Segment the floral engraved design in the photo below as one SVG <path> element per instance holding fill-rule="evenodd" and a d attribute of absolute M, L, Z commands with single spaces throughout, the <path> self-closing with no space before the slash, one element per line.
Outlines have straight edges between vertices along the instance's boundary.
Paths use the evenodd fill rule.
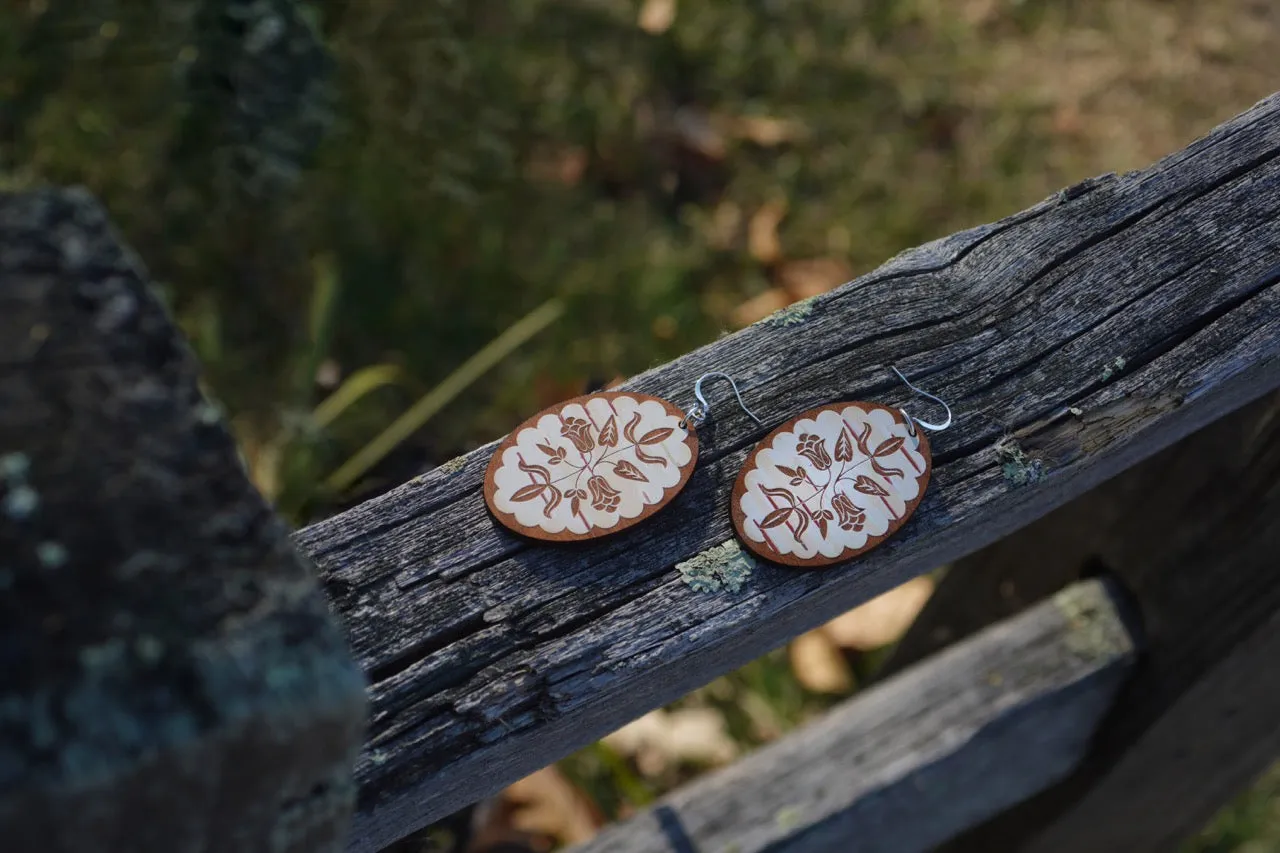
<path fill-rule="evenodd" d="M 914 510 L 929 480 L 928 448 L 922 435 L 913 435 L 899 412 L 875 404 L 851 403 L 822 407 L 792 420 L 762 441 L 741 473 L 734 498 L 734 522 L 747 547 L 766 557 L 798 565 L 824 565 L 871 548 L 898 529 Z"/>
<path fill-rule="evenodd" d="M 696 455 L 697 441 L 693 433 L 680 425 L 685 415 L 666 402 L 639 394 L 604 392 L 574 400 L 535 416 L 510 435 L 490 464 L 486 499 L 501 521 L 522 532 L 544 538 L 588 538 L 630 525 L 670 500 L 687 479 Z"/>
<path fill-rule="evenodd" d="M 592 508 L 602 512 L 615 512 L 621 501 L 621 494 L 610 485 L 609 481 L 602 476 L 594 475 L 589 478 L 587 485 L 591 496 Z"/>
<path fill-rule="evenodd" d="M 563 436 L 569 438 L 577 450 L 583 454 L 591 452 L 595 447 L 595 440 L 592 434 L 592 424 L 584 418 L 578 417 L 565 417 L 560 431 Z"/>
<path fill-rule="evenodd" d="M 845 493 L 834 495 L 831 502 L 838 519 L 838 523 L 841 529 L 847 531 L 860 532 L 863 528 L 866 518 L 865 512 L 857 506 L 853 502 Z"/>
<path fill-rule="evenodd" d="M 603 447 L 615 447 L 618 443 L 618 435 L 616 423 L 616 417 L 610 417 L 600 432 L 598 444 Z"/>
<path fill-rule="evenodd" d="M 649 480 L 642 471 L 629 461 L 624 460 L 615 464 L 613 473 L 622 478 L 639 482 L 646 482 Z"/>
<path fill-rule="evenodd" d="M 832 459 L 820 437 L 812 434 L 802 434 L 797 445 L 797 452 L 806 458 L 820 471 L 829 470 L 832 464 Z"/>

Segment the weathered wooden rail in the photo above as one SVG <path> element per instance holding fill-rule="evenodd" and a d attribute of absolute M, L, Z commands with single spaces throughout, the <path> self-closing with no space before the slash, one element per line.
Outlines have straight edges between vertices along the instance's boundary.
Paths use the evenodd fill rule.
<path fill-rule="evenodd" d="M 862 853 L 925 851 L 1060 780 L 1081 762 L 1097 725 L 1132 668 L 1135 646 L 1120 612 L 1125 608 L 1099 580 L 1072 586 L 1035 609 L 988 629 L 828 712 L 821 720 L 679 791 L 654 808 L 575 849 L 574 853 L 681 853 L 691 850 L 781 851 L 856 850 Z"/>
<path fill-rule="evenodd" d="M 833 831 L 874 835 L 865 821 L 890 826 L 900 804 L 938 802 L 910 791 L 909 779 L 964 780 L 999 750 L 1029 757 L 997 792 L 956 802 L 933 827 L 873 849 L 921 849 L 969 828 L 956 844 L 1002 839 L 1040 849 L 1154 850 L 1194 827 L 1171 803 L 1209 763 L 1227 768 L 1195 796 L 1194 816 L 1220 803 L 1279 748 L 1273 731 L 1242 756 L 1240 739 L 1206 737 L 1197 715 L 1222 700 L 1221 684 L 1245 696 L 1232 719 L 1253 736 L 1280 694 L 1261 662 L 1275 645 L 1280 583 L 1274 569 L 1280 419 L 1271 400 L 1226 418 L 1280 384 L 1280 97 L 1272 97 L 1149 170 L 1088 180 L 1012 217 L 903 253 L 875 272 L 636 378 L 627 386 L 687 403 L 696 376 L 717 369 L 737 377 L 763 429 L 726 404 L 700 432 L 700 465 L 675 503 L 632 531 L 580 546 L 536 545 L 507 534 L 485 512 L 480 485 L 492 444 L 295 536 L 295 544 L 319 565 L 323 584 L 367 679 L 371 714 L 355 776 L 360 791 L 348 849 L 373 852 L 915 575 L 1067 514 L 1087 518 L 1097 495 L 1152 505 L 1141 521 L 1133 572 L 1112 564 L 1127 534 L 1119 521 L 1074 528 L 1070 547 L 1038 554 L 1024 539 L 1003 563 L 1040 583 L 1037 595 L 1061 589 L 1100 561 L 1136 603 L 1143 631 L 1107 619 L 1110 657 L 1055 655 L 1076 642 L 1070 625 L 1051 631 L 1043 607 L 949 652 L 957 673 L 926 659 L 819 725 L 820 752 L 811 730 L 779 745 L 751 766 L 799 780 L 794 762 L 820 755 L 878 766 L 877 779 L 843 789 L 783 832 L 721 829 L 706 808 L 740 804 L 714 779 L 609 837 L 624 840 L 676 815 L 689 838 L 829 850 Z M 695 593 L 672 567 L 700 555 L 703 565 L 733 559 L 727 497 L 741 461 L 766 430 L 807 407 L 843 398 L 908 403 L 890 363 L 950 401 L 956 426 L 934 438 L 934 483 L 910 524 L 890 543 L 843 568 L 809 573 L 756 564 L 740 592 Z M 41 445 L 84 419 L 8 419 L 12 405 L 67 407 L 59 388 L 20 378 L 46 369 L 20 320 L 0 337 L 0 427 L 5 448 Z M 1169 484 L 1147 474 L 1125 493 L 1096 487 L 1141 462 L 1214 422 L 1242 443 L 1225 456 L 1195 436 L 1185 442 L 1223 463 L 1184 467 L 1192 482 Z M 24 776 L 0 772 L 0 832 L 23 827 Z M 35 297 L 28 270 L 7 267 L 0 300 L 19 305 Z M 889 719 L 895 738 L 924 746 L 896 757 L 849 738 L 875 738 Z M 1137 645 L 1145 659 L 1104 720 L 1098 722 Z M 988 657 L 1024 674 L 1005 685 L 979 684 Z M 1004 604 L 968 616 L 954 633 L 967 634 L 1008 614 Z M 1126 808 L 1142 809 L 1141 832 L 1098 827 Z M 65 264 L 40 287 L 74 289 L 87 272 Z M 53 605 L 19 585 L 4 599 L 39 614 Z M 1141 800 L 1115 792 L 1158 768 L 1162 780 Z M 136 538 L 118 531 L 98 570 L 108 570 Z M 36 546 L 4 519 L 0 539 L 5 549 Z M 970 736 L 962 745 L 930 733 L 953 722 Z M 937 645 L 936 632 L 905 642 L 902 656 Z M 1053 749 L 1036 747 L 1043 730 L 1071 733 Z M 30 678 L 0 693 L 26 699 L 40 684 Z M 1184 762 L 1169 759 L 1192 731 L 1198 746 Z M 137 579 L 109 571 L 111 589 L 134 590 Z M 324 642 L 303 640 L 321 660 L 341 659 Z M 1022 650 L 1009 639 L 1035 635 L 1046 645 Z M 90 489 L 79 501 L 105 501 L 112 492 Z M 985 598 L 1004 602 L 1002 577 Z M 107 387 L 97 405 L 110 406 L 118 390 Z M 1045 560 L 1051 580 L 1027 566 Z M 963 565 L 945 586 L 965 584 Z M 35 632 L 28 647 L 55 642 Z M 1185 632 L 1203 646 L 1168 639 Z M 945 613 L 925 620 L 946 629 Z M 928 691 L 943 684 L 953 700 Z"/>

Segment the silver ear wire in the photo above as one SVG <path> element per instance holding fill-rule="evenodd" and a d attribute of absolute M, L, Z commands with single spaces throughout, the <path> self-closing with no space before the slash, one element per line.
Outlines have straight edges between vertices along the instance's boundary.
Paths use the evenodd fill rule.
<path fill-rule="evenodd" d="M 915 434 L 914 424 L 918 423 L 920 427 L 933 432 L 940 432 L 950 427 L 952 423 L 952 413 L 948 404 L 940 398 L 921 389 L 913 384 L 894 366 L 890 365 L 891 370 L 915 393 L 939 404 L 945 409 L 947 417 L 945 421 L 939 424 L 927 422 L 911 415 L 904 409 L 899 409 L 905 417 L 910 433 Z"/>
<path fill-rule="evenodd" d="M 696 428 L 707 420 L 711 407 L 702 391 L 702 384 L 705 379 L 721 377 L 730 383 L 738 403 L 745 413 L 757 423 L 763 426 L 763 422 L 745 405 L 735 381 L 726 373 L 715 371 L 704 374 L 695 382 L 694 393 L 697 403 L 689 409 L 686 420 L 681 423 L 682 428 L 689 424 Z"/>

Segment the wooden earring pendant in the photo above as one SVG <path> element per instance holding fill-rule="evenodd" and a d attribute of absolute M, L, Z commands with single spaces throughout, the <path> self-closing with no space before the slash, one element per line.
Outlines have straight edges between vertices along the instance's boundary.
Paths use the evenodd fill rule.
<path fill-rule="evenodd" d="M 951 413 L 945 402 L 913 386 L 894 368 L 910 389 L 946 407 L 948 419 L 940 425 L 917 420 L 902 410 L 862 401 L 835 403 L 811 409 L 782 424 L 757 445 L 742 467 L 732 494 L 731 514 L 736 531 L 744 545 L 757 556 L 773 562 L 796 567 L 825 567 L 866 553 L 896 533 L 912 515 L 927 489 L 931 472 L 931 453 L 924 429 L 939 431 L 951 425 Z"/>
<path fill-rule="evenodd" d="M 543 410 L 512 431 L 496 450 L 487 469 L 484 490 L 486 503 L 496 519 L 512 531 L 535 539 L 562 542 L 593 539 L 630 528 L 662 509 L 678 495 L 692 474 L 698 455 L 697 427 L 706 421 L 710 408 L 700 390 L 703 379 L 718 376 L 734 381 L 723 373 L 707 373 L 696 382 L 694 392 L 698 402 L 686 413 L 664 399 L 635 392 L 602 392 L 578 397 Z"/>

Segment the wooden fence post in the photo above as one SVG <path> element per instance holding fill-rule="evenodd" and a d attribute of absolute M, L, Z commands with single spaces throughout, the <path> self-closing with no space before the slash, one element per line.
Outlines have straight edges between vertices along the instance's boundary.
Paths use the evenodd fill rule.
<path fill-rule="evenodd" d="M 217 408 L 200 394 L 195 360 L 145 282 L 138 261 L 117 243 L 100 208 L 81 190 L 0 193 L 0 673 L 0 846 L 12 853 L 23 851 L 334 851 L 342 849 L 354 794 L 351 772 L 366 716 L 363 681 L 304 561 L 292 548 L 285 528 L 248 482 Z"/>

